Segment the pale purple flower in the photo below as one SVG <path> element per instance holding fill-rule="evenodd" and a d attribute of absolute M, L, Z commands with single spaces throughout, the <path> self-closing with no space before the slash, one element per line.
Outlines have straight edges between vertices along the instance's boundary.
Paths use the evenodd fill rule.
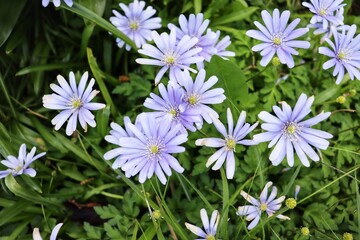
<path fill-rule="evenodd" d="M 298 196 L 298 195 L 300 191 L 300 187 L 301 189 L 300 185 L 296 185 L 295 188 L 295 192 L 294 197 L 296 201 Z"/>
<path fill-rule="evenodd" d="M 58 233 L 63 224 L 64 223 L 60 223 L 56 225 L 53 229 L 50 236 L 50 240 L 56 240 Z M 33 233 L 33 240 L 43 240 L 43 239 L 40 234 L 39 229 L 40 228 L 34 228 Z"/>
<path fill-rule="evenodd" d="M 335 42 L 333 43 L 329 38 L 324 40 L 330 45 L 333 50 L 326 47 L 319 47 L 319 53 L 323 54 L 332 58 L 323 64 L 323 69 L 328 69 L 334 66 L 333 76 L 337 76 L 336 84 L 339 84 L 342 80 L 345 73 L 345 68 L 349 75 L 352 80 L 356 77 L 360 81 L 360 74 L 359 70 L 360 66 L 360 35 L 354 38 L 356 31 L 356 25 L 352 25 L 346 34 L 345 30 L 340 34 L 335 30 L 333 31 L 334 37 Z"/>
<path fill-rule="evenodd" d="M 204 21 L 204 17 L 202 13 L 198 13 L 197 15 L 191 13 L 188 20 L 182 13 L 179 17 L 179 22 L 180 28 L 171 23 L 167 24 L 169 29 L 176 29 L 177 40 L 180 41 L 182 37 L 186 35 L 191 37 L 195 37 L 199 39 L 197 46 L 202 49 L 198 54 L 198 56 L 202 56 L 205 60 L 209 62 L 212 56 L 217 53 L 217 48 L 216 50 L 215 46 L 217 39 L 216 33 L 207 28 L 210 22 L 207 18 Z M 203 62 L 198 62 L 197 65 L 199 69 L 204 68 Z"/>
<path fill-rule="evenodd" d="M 200 211 L 200 214 L 204 229 L 204 230 L 194 225 L 189 223 L 185 223 L 186 228 L 190 230 L 191 232 L 200 237 L 196 239 L 200 240 L 215 240 L 216 233 L 220 218 L 220 213 L 216 210 L 213 211 L 210 220 L 210 222 L 206 211 L 203 207 Z"/>
<path fill-rule="evenodd" d="M 303 92 L 299 98 L 293 110 L 291 108 L 286 102 L 281 102 L 282 106 L 282 110 L 277 106 L 272 106 L 276 116 L 264 111 L 260 112 L 259 118 L 266 123 L 261 124 L 261 128 L 267 132 L 254 135 L 254 140 L 258 142 L 270 142 L 268 146 L 270 148 L 276 145 L 269 157 L 273 165 L 275 166 L 279 165 L 286 156 L 288 164 L 291 168 L 294 164 L 294 149 L 301 162 L 304 166 L 309 167 L 310 163 L 307 156 L 314 161 L 319 161 L 320 159 L 318 155 L 310 145 L 314 146 L 316 148 L 326 150 L 329 144 L 329 143 L 326 139 L 332 138 L 332 135 L 324 131 L 310 128 L 314 125 L 326 119 L 330 116 L 331 112 L 322 112 L 316 116 L 307 120 L 303 120 L 311 111 L 311 106 L 314 100 L 313 96 L 308 98 Z"/>
<path fill-rule="evenodd" d="M 269 12 L 264 9 L 261 13 L 265 26 L 264 26 L 256 20 L 254 23 L 260 31 L 256 30 L 250 30 L 246 32 L 246 35 L 259 40 L 263 41 L 263 43 L 256 45 L 251 49 L 254 51 L 261 51 L 262 60 L 260 62 L 261 66 L 266 66 L 271 60 L 276 53 L 281 63 L 286 64 L 290 68 L 294 67 L 295 65 L 292 55 L 298 55 L 299 53 L 293 48 L 301 48 L 306 49 L 310 47 L 310 43 L 307 41 L 293 40 L 307 33 L 310 29 L 306 28 L 301 28 L 294 30 L 301 20 L 298 18 L 293 21 L 287 26 L 288 21 L 290 17 L 290 11 L 285 11 L 280 14 L 279 10 L 275 9 L 273 13 L 272 17 Z"/>
<path fill-rule="evenodd" d="M 148 6 L 144 11 L 145 3 L 144 1 L 133 0 L 135 1 L 131 3 L 128 6 L 122 3 L 118 3 L 125 15 L 120 14 L 118 11 L 114 10 L 113 11 L 114 16 L 110 18 L 111 23 L 115 26 L 122 32 L 135 42 L 135 45 L 139 48 L 147 42 L 152 40 L 151 31 L 157 29 L 161 27 L 161 19 L 158 17 L 152 17 L 157 11 L 150 6 Z M 118 38 L 116 40 L 118 45 L 120 48 L 124 46 L 125 42 Z M 126 43 L 126 50 L 130 51 L 131 46 Z"/>
<path fill-rule="evenodd" d="M 144 106 L 155 111 L 156 112 L 151 113 L 157 118 L 172 118 L 172 125 L 180 124 L 182 126 L 181 131 L 186 133 L 186 129 L 193 132 L 197 130 L 194 124 L 197 124 L 198 128 L 201 128 L 202 119 L 198 110 L 194 108 L 190 108 L 186 107 L 186 103 L 184 100 L 185 96 L 185 92 L 183 88 L 176 84 L 169 84 L 166 89 L 162 82 L 159 86 L 159 90 L 161 97 L 153 93 L 150 94 L 150 97 L 145 99 Z"/>
<path fill-rule="evenodd" d="M 247 193 L 243 191 L 240 193 L 245 199 L 247 201 L 253 205 L 238 206 L 237 215 L 246 216 L 246 221 L 253 221 L 246 227 L 250 230 L 252 229 L 259 223 L 262 212 L 266 212 L 269 217 L 273 215 L 281 208 L 281 204 L 284 200 L 286 196 L 282 196 L 276 199 L 275 200 L 277 193 L 277 189 L 274 185 L 270 194 L 268 197 L 268 189 L 272 186 L 273 182 L 268 182 L 265 186 L 262 192 L 261 192 L 259 200 L 258 200 L 251 196 Z M 276 217 L 282 220 L 290 220 L 290 218 L 286 216 L 280 214 L 276 216 Z"/>
<path fill-rule="evenodd" d="M 171 34 L 163 33 L 160 36 L 156 31 L 152 31 L 152 37 L 157 48 L 152 45 L 148 44 L 144 44 L 141 49 L 138 50 L 138 52 L 144 55 L 154 58 L 155 59 L 139 58 L 135 61 L 140 64 L 160 66 L 162 67 L 157 74 L 155 78 L 155 85 L 157 85 L 167 70 L 170 70 L 170 79 L 173 79 L 175 73 L 181 71 L 182 69 L 186 69 L 193 72 L 198 72 L 194 69 L 190 68 L 190 64 L 201 62 L 205 59 L 204 58 L 196 55 L 203 50 L 196 46 L 198 39 L 194 37 L 192 38 L 187 35 L 183 36 L 178 42 L 176 39 L 176 30 L 172 29 L 170 33 Z"/>
<path fill-rule="evenodd" d="M 59 130 L 68 118 L 69 120 L 66 129 L 66 133 L 69 137 L 76 129 L 77 125 L 78 120 L 83 129 L 87 132 L 87 123 L 92 127 L 96 126 L 95 118 L 91 111 L 92 110 L 98 110 L 103 108 L 107 105 L 99 103 L 93 103 L 89 102 L 100 92 L 96 90 L 92 90 L 95 81 L 92 77 L 89 84 L 86 88 L 86 84 L 88 79 L 88 72 L 85 72 L 82 76 L 79 85 L 77 86 L 74 73 L 69 72 L 70 86 L 63 76 L 59 75 L 57 77 L 59 85 L 54 84 L 50 84 L 50 87 L 55 93 L 43 96 L 43 106 L 49 109 L 60 110 L 61 112 L 52 119 L 51 123 L 55 126 L 55 130 Z"/>
<path fill-rule="evenodd" d="M 203 68 L 198 73 L 194 82 L 187 69 L 181 72 L 176 75 L 176 79 L 179 85 L 185 88 L 185 93 L 183 98 L 186 104 L 187 108 L 195 109 L 207 123 L 212 123 L 212 118 L 219 118 L 219 114 L 207 105 L 212 104 L 219 104 L 223 102 L 226 98 L 224 94 L 224 89 L 218 88 L 210 89 L 217 83 L 218 79 L 216 76 L 212 76 L 205 82 L 206 72 Z"/>
<path fill-rule="evenodd" d="M 315 14 L 311 19 L 309 23 L 313 24 L 321 22 L 323 30 L 328 28 L 330 24 L 334 24 L 335 26 L 339 25 L 343 25 L 343 15 L 337 15 L 335 12 L 339 10 L 345 6 L 347 4 L 340 4 L 344 1 L 342 0 L 310 0 L 310 3 L 306 2 L 303 2 L 302 5 L 308 8 L 311 12 Z"/>
<path fill-rule="evenodd" d="M 112 155 L 115 156 L 122 156 L 126 161 L 121 167 L 127 177 L 134 176 L 139 174 L 139 182 L 144 183 L 146 179 L 150 179 L 155 173 L 162 184 L 165 184 L 167 180 L 165 174 L 169 176 L 172 174 L 171 169 L 172 169 L 181 174 L 184 170 L 176 159 L 171 154 L 184 152 L 185 148 L 179 145 L 187 141 L 187 134 L 180 132 L 181 128 L 180 124 L 173 126 L 171 120 L 167 118 L 163 118 L 161 121 L 157 121 L 153 115 L 148 113 L 143 113 L 138 116 L 139 128 L 130 122 L 125 122 L 126 128 L 134 135 L 127 137 L 120 137 L 118 142 L 119 148 L 115 149 Z"/>
<path fill-rule="evenodd" d="M 52 0 L 53 3 L 55 7 L 59 7 L 61 3 L 61 0 Z M 73 3 L 73 0 L 63 0 L 65 4 L 69 6 L 70 7 L 72 7 Z M 47 7 L 50 2 L 50 0 L 42 0 L 42 3 L 43 7 Z"/>
<path fill-rule="evenodd" d="M 110 135 L 105 135 L 105 140 L 108 142 L 119 146 L 119 148 L 116 148 L 109 151 L 104 154 L 104 158 L 105 160 L 109 160 L 115 158 L 116 158 L 112 165 L 112 168 L 115 169 L 121 168 L 127 161 L 128 159 L 128 155 L 123 155 L 119 154 L 119 149 L 121 148 L 119 143 L 119 139 L 125 137 L 133 137 L 135 136 L 128 127 L 128 123 L 132 123 L 129 117 L 125 116 L 124 119 L 124 123 L 125 129 L 120 126 L 119 124 L 112 122 L 110 125 L 112 129 L 110 131 Z M 135 126 L 139 129 L 141 127 L 138 120 L 135 121 Z"/>
<path fill-rule="evenodd" d="M 227 114 L 228 130 L 226 130 L 225 126 L 221 123 L 219 119 L 213 119 L 213 123 L 217 130 L 221 133 L 224 138 L 205 138 L 196 140 L 195 144 L 198 146 L 203 146 L 219 148 L 208 160 L 205 167 L 208 167 L 215 162 L 216 162 L 212 168 L 214 170 L 218 170 L 223 164 L 226 159 L 226 175 L 228 179 L 232 179 L 234 175 L 235 171 L 235 155 L 234 157 L 235 148 L 237 144 L 246 145 L 255 145 L 259 143 L 250 140 L 244 140 L 243 138 L 255 128 L 258 124 L 257 122 L 251 126 L 249 123 L 245 123 L 246 113 L 245 111 L 242 111 L 234 129 L 234 127 L 232 114 L 229 108 L 227 110 Z"/>
<path fill-rule="evenodd" d="M 226 48 L 231 44 L 230 37 L 228 36 L 226 36 L 219 41 L 218 40 L 220 36 L 220 30 L 216 31 L 216 36 L 215 43 L 214 47 L 215 47 L 217 51 L 216 54 L 217 55 L 221 57 L 225 60 L 228 60 L 227 56 L 228 57 L 234 57 L 235 55 L 235 53 L 231 51 L 227 51 Z"/>
<path fill-rule="evenodd" d="M 324 34 L 321 38 L 320 43 L 322 44 L 325 40 L 327 38 L 331 38 L 333 35 L 333 31 L 337 31 L 335 32 L 346 30 L 344 31 L 348 31 L 350 28 L 351 27 L 347 25 L 343 25 L 335 24 L 330 22 L 330 24 L 328 24 L 328 27 L 324 29 L 322 23 L 318 23 L 310 24 L 308 26 L 309 28 L 313 28 L 315 29 L 313 33 L 316 35 L 323 34 Z M 344 12 L 344 8 L 342 7 L 336 11 L 336 15 L 335 16 L 342 19 L 343 22 L 344 16 L 343 17 Z"/>
<path fill-rule="evenodd" d="M 10 155 L 6 157 L 6 159 L 1 161 L 2 164 L 9 168 L 6 170 L 0 171 L 0 179 L 4 178 L 10 174 L 12 174 L 12 176 L 16 176 L 24 174 L 28 175 L 32 177 L 36 176 L 36 171 L 32 168 L 29 167 L 31 163 L 40 158 L 46 154 L 45 152 L 38 154 L 34 156 L 34 155 L 36 151 L 36 147 L 33 147 L 29 153 L 27 155 L 26 150 L 26 144 L 23 144 L 20 146 L 18 158 L 14 156 Z"/>

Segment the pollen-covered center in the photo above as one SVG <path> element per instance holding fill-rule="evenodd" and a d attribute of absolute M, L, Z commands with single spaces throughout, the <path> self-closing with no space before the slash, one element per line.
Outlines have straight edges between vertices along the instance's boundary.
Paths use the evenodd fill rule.
<path fill-rule="evenodd" d="M 215 240 L 215 238 L 212 234 L 208 234 L 207 236 L 206 234 L 206 240 Z"/>
<path fill-rule="evenodd" d="M 14 169 L 14 172 L 17 173 L 24 167 L 21 165 L 20 165 L 18 166 Z"/>
<path fill-rule="evenodd" d="M 138 29 L 139 25 L 140 24 L 136 21 L 130 21 L 129 24 L 130 29 L 134 31 Z"/>
<path fill-rule="evenodd" d="M 297 134 L 301 132 L 302 125 L 300 125 L 294 122 L 289 122 L 285 124 L 283 128 L 283 134 L 291 141 L 297 141 L 298 137 L 298 135 Z"/>
<path fill-rule="evenodd" d="M 266 211 L 267 209 L 267 204 L 265 203 L 261 203 L 260 206 L 260 210 L 262 211 Z"/>
<path fill-rule="evenodd" d="M 161 154 L 164 150 L 165 147 L 163 142 L 161 140 L 155 139 L 149 139 L 147 145 L 147 154 L 146 154 L 148 159 L 153 160 L 161 160 Z"/>
<path fill-rule="evenodd" d="M 153 154 L 157 154 L 159 151 L 159 147 L 157 145 L 153 145 L 149 147 L 150 153 Z"/>
<path fill-rule="evenodd" d="M 280 37 L 275 37 L 273 40 L 274 44 L 279 45 L 280 45 L 282 41 Z"/>
<path fill-rule="evenodd" d="M 176 108 L 172 107 L 168 110 L 168 114 L 169 112 L 171 114 L 173 118 L 177 118 L 179 114 L 179 110 Z"/>
<path fill-rule="evenodd" d="M 343 62 L 347 62 L 348 60 L 348 51 L 347 51 L 343 49 L 342 49 L 338 52 L 337 56 L 338 60 Z"/>
<path fill-rule="evenodd" d="M 82 102 L 80 99 L 74 99 L 74 101 L 73 99 L 71 103 L 72 107 L 72 108 L 77 109 L 81 107 L 83 103 Z"/>
<path fill-rule="evenodd" d="M 324 9 L 320 9 L 319 11 L 319 15 L 322 16 L 323 16 L 327 15 L 327 11 Z"/>
<path fill-rule="evenodd" d="M 185 99 L 185 101 L 189 103 L 189 104 L 193 106 L 197 104 L 199 102 L 200 96 L 194 93 L 192 93 L 188 95 Z"/>
<path fill-rule="evenodd" d="M 227 150 L 235 150 L 236 144 L 236 142 L 234 138 L 230 136 L 231 137 L 228 137 L 225 141 L 225 143 Z"/>
<path fill-rule="evenodd" d="M 168 66 L 172 66 L 176 64 L 176 58 L 173 53 L 169 53 L 171 54 L 165 54 L 164 59 L 163 57 L 163 62 Z"/>

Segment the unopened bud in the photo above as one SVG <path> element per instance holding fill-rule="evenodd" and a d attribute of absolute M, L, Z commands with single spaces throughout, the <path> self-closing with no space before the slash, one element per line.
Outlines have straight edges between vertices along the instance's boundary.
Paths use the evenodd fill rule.
<path fill-rule="evenodd" d="M 293 198 L 288 198 L 285 202 L 286 206 L 290 209 L 294 209 L 296 207 L 297 203 L 295 199 Z"/>
<path fill-rule="evenodd" d="M 346 102 L 346 97 L 342 96 L 338 96 L 340 97 L 336 98 L 336 102 L 342 104 Z"/>
<path fill-rule="evenodd" d="M 301 234 L 304 236 L 309 236 L 310 232 L 309 228 L 307 227 L 302 227 L 301 230 Z"/>
<path fill-rule="evenodd" d="M 275 66 L 279 66 L 281 63 L 278 57 L 273 57 L 272 62 L 273 65 Z"/>
<path fill-rule="evenodd" d="M 154 210 L 152 213 L 153 217 L 155 220 L 159 220 L 161 218 L 161 214 L 160 210 Z"/>
<path fill-rule="evenodd" d="M 353 240 L 353 235 L 351 233 L 347 233 L 347 232 L 343 234 L 343 238 L 341 239 L 346 240 Z"/>
<path fill-rule="evenodd" d="M 350 92 L 349 90 L 350 96 L 355 96 L 357 92 L 355 89 L 351 89 Z"/>

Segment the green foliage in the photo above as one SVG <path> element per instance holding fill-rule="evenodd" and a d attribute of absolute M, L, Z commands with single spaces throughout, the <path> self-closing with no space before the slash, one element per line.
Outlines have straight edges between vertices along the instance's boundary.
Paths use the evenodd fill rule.
<path fill-rule="evenodd" d="M 167 23 L 178 24 L 178 16 L 202 12 L 210 21 L 212 31 L 221 30 L 221 37 L 229 34 L 232 44 L 227 48 L 237 55 L 228 61 L 214 56 L 205 66 L 208 78 L 213 75 L 219 78 L 216 86 L 224 89 L 227 98 L 224 103 L 212 106 L 219 114 L 222 122 L 226 123 L 226 109 L 230 107 L 236 120 L 242 110 L 247 112 L 246 121 L 252 124 L 258 121 L 258 114 L 262 111 L 273 112 L 272 107 L 284 101 L 293 106 L 301 93 L 316 97 L 309 118 L 323 111 L 332 113 L 329 119 L 313 127 L 333 134 L 329 149 L 319 152 L 321 159 L 306 169 L 296 157 L 294 168 L 289 168 L 285 160 L 278 166 L 272 166 L 269 157 L 271 150 L 265 142 L 255 146 L 236 146 L 235 178 L 227 181 L 223 168 L 217 172 L 204 165 L 216 149 L 195 146 L 196 139 L 221 136 L 214 126 L 205 123 L 200 131 L 189 133 L 186 151 L 176 156 L 185 170 L 181 175 L 174 172 L 164 187 L 155 177 L 139 185 L 137 177 L 127 178 L 121 170 L 111 168 L 113 160 L 105 161 L 102 155 L 115 147 L 104 140 L 110 129 L 109 124 L 115 122 L 123 126 L 123 116 L 128 116 L 134 121 L 139 112 L 150 111 L 142 105 L 151 92 L 159 92 L 153 81 L 159 67 L 137 65 L 135 59 L 141 57 L 132 41 L 109 22 L 113 9 L 119 10 L 119 3 L 129 4 L 131 0 L 76 0 L 72 8 L 66 5 L 56 8 L 51 4 L 44 9 L 39 1 L 16 1 L 0 1 L 0 154 L 2 159 L 9 155 L 17 156 L 20 144 L 26 143 L 29 149 L 33 146 L 37 147 L 37 153 L 47 151 L 46 156 L 32 163 L 37 172 L 35 179 L 25 175 L 0 179 L 0 239 L 31 239 L 33 228 L 38 227 L 44 240 L 48 239 L 56 223 L 65 222 L 57 239 L 192 239 L 196 236 L 186 229 L 185 222 L 202 227 L 199 211 L 204 207 L 209 214 L 216 209 L 221 213 L 217 237 L 223 239 L 341 239 L 345 232 L 351 233 L 356 240 L 360 235 L 359 159 L 360 151 L 360 86 L 358 80 L 351 81 L 347 74 L 339 86 L 329 70 L 323 70 L 322 65 L 328 58 L 317 53 L 321 39 L 310 32 L 306 38 L 313 44 L 309 50 L 299 50 L 299 55 L 294 57 L 296 66 L 290 70 L 284 65 L 262 67 L 259 63 L 261 56 L 250 49 L 258 42 L 246 36 L 246 31 L 255 28 L 253 21 L 259 21 L 262 9 L 292 10 L 291 19 L 301 18 L 300 25 L 306 26 L 312 15 L 301 6 L 301 1 L 231 0 L 145 1 L 158 11 L 156 15 L 162 18 L 162 27 L 159 32 L 167 31 Z M 95 87 L 101 92 L 95 99 L 106 104 L 106 108 L 95 112 L 97 126 L 85 132 L 79 130 L 69 138 L 63 129 L 54 131 L 51 120 L 57 113 L 43 108 L 42 95 L 51 93 L 50 84 L 55 83 L 57 74 L 68 76 L 69 70 L 79 75 L 86 71 L 96 80 Z M 268 180 L 278 187 L 278 195 L 294 198 L 295 185 L 301 186 L 296 208 L 290 210 L 284 206 L 277 212 L 290 217 L 291 221 L 281 221 L 274 216 L 269 218 L 263 214 L 260 224 L 251 231 L 247 230 L 248 221 L 236 215 L 237 207 L 248 203 L 239 195 L 242 190 L 257 198 Z M 345 23 L 360 25 L 357 1 L 346 0 Z M 116 46 L 115 38 L 120 38 L 133 47 L 129 52 Z M 151 217 L 153 210 L 158 210 L 161 216 L 158 220 Z M 308 227 L 310 236 L 302 236 L 301 227 Z M 258 127 L 246 139 L 262 131 Z M 167 83 L 167 74 L 162 82 Z M 343 101 L 336 101 L 341 96 Z M 2 164 L 0 170 L 6 169 Z"/>

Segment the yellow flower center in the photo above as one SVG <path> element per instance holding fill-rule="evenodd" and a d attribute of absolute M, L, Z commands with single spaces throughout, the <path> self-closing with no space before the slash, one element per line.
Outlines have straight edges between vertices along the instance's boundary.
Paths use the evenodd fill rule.
<path fill-rule="evenodd" d="M 195 95 L 191 95 L 188 100 L 189 104 L 192 105 L 193 105 L 197 104 L 198 100 L 198 99 Z"/>
<path fill-rule="evenodd" d="M 159 151 L 159 147 L 157 145 L 153 145 L 149 147 L 151 148 L 149 149 L 151 154 L 157 154 Z"/>
<path fill-rule="evenodd" d="M 343 51 L 342 51 L 338 54 L 338 57 L 340 60 L 344 60 L 345 59 L 347 54 Z"/>
<path fill-rule="evenodd" d="M 168 55 L 165 59 L 165 62 L 169 65 L 173 65 L 175 62 L 175 57 L 171 55 L 169 57 Z"/>
<path fill-rule="evenodd" d="M 75 99 L 77 100 L 73 100 L 72 103 L 72 107 L 76 109 L 82 106 L 82 103 L 80 99 Z"/>
<path fill-rule="evenodd" d="M 261 205 L 260 203 L 260 210 L 262 211 L 266 211 L 267 209 L 267 204 L 266 203 L 262 203 Z"/>
<path fill-rule="evenodd" d="M 178 111 L 177 110 L 172 108 L 173 109 L 171 109 L 167 112 L 169 113 L 174 117 L 172 118 L 176 118 L 178 115 Z"/>
<path fill-rule="evenodd" d="M 325 16 L 326 14 L 326 10 L 325 9 L 321 9 L 319 12 L 320 17 L 321 16 Z"/>
<path fill-rule="evenodd" d="M 226 146 L 228 150 L 234 150 L 236 145 L 236 141 L 232 138 L 231 137 L 227 139 L 226 142 Z"/>
<path fill-rule="evenodd" d="M 23 166 L 18 166 L 14 169 L 15 171 L 17 173 L 21 170 Z"/>
<path fill-rule="evenodd" d="M 206 240 L 215 240 L 215 237 L 211 234 L 210 234 L 206 236 Z"/>
<path fill-rule="evenodd" d="M 290 124 L 287 129 L 287 132 L 290 134 L 294 134 L 296 131 L 296 127 L 292 124 Z"/>
<path fill-rule="evenodd" d="M 137 30 L 139 26 L 138 22 L 130 22 L 129 26 L 131 30 Z"/>
<path fill-rule="evenodd" d="M 275 37 L 273 40 L 273 41 L 275 45 L 279 45 L 283 42 L 282 41 L 280 37 Z"/>

